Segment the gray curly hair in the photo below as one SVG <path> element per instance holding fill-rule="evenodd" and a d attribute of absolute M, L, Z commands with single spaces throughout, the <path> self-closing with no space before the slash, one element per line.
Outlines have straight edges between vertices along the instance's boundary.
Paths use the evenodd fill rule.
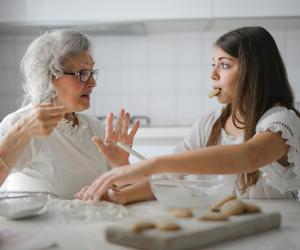
<path fill-rule="evenodd" d="M 61 29 L 63 30 L 56 30 L 45 33 L 34 40 L 29 46 L 24 56 L 21 61 L 21 72 L 23 73 L 25 80 L 23 87 L 25 92 L 23 105 L 28 103 L 39 104 L 43 102 L 50 102 L 56 95 L 56 91 L 54 86 L 51 81 L 52 77 L 58 77 L 63 74 L 64 71 L 67 70 L 68 64 L 71 58 L 79 54 L 84 50 L 89 51 L 91 47 L 91 42 L 87 36 L 75 30 Z"/>

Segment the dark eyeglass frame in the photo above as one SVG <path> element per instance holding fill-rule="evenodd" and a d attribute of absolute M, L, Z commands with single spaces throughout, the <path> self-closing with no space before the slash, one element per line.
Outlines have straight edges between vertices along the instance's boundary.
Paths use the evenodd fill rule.
<path fill-rule="evenodd" d="M 99 74 L 99 70 L 97 69 L 91 70 L 83 69 L 83 70 L 76 72 L 65 72 L 62 74 L 67 75 L 74 75 L 78 77 L 79 77 L 80 81 L 84 83 L 88 82 L 93 75 L 94 80 L 97 81 L 98 79 Z M 87 80 L 83 79 L 84 75 L 83 73 L 85 72 L 89 72 L 90 75 L 89 76 Z"/>

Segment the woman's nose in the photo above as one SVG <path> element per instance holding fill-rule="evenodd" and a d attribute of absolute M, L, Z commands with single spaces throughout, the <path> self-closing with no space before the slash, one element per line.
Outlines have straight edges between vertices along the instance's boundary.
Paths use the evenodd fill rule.
<path fill-rule="evenodd" d="M 88 85 L 92 87 L 95 87 L 97 84 L 96 80 L 94 78 L 92 74 L 91 76 L 87 82 L 87 86 Z"/>
<path fill-rule="evenodd" d="M 218 80 L 220 78 L 216 68 L 213 68 L 211 74 L 211 76 L 210 76 L 212 80 Z"/>

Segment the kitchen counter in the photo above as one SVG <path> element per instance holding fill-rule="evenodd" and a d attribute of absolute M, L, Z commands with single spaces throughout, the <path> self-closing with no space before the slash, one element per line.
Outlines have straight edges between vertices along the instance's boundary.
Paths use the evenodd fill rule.
<path fill-rule="evenodd" d="M 97 222 L 83 223 L 79 225 L 55 225 L 44 220 L 42 214 L 41 216 L 17 221 L 10 220 L 0 217 L 0 224 L 2 228 L 6 227 L 15 230 L 45 236 L 53 239 L 60 245 L 50 249 L 82 250 L 91 249 L 120 250 L 133 249 L 109 243 L 105 239 L 104 231 L 107 226 L 113 223 L 124 223 L 127 219 L 111 222 Z M 241 249 L 245 250 L 260 249 L 276 250 L 287 249 L 300 249 L 300 204 L 298 201 L 286 200 L 256 200 L 252 202 L 261 207 L 264 212 L 269 212 L 274 211 L 281 212 L 282 218 L 282 227 L 278 230 L 274 230 L 263 233 L 215 244 L 201 249 L 217 249 L 221 250 L 228 249 Z M 162 208 L 157 201 L 147 201 L 126 206 L 129 212 L 129 218 L 141 218 L 166 215 L 166 209 Z"/>
<path fill-rule="evenodd" d="M 140 127 L 135 137 L 134 142 L 135 145 L 175 145 L 179 143 L 184 137 L 190 131 L 191 127 Z"/>
<path fill-rule="evenodd" d="M 136 136 L 138 138 L 150 138 L 154 137 L 163 138 L 173 137 L 180 138 L 184 137 L 191 128 L 192 127 L 140 127 Z"/>
<path fill-rule="evenodd" d="M 190 131 L 190 127 L 140 127 L 134 139 L 133 145 L 133 149 L 143 155 L 147 158 L 154 156 L 169 154 L 173 153 L 175 146 L 179 144 L 188 133 Z M 133 163 L 137 161 L 136 157 L 130 156 L 130 162 Z"/>

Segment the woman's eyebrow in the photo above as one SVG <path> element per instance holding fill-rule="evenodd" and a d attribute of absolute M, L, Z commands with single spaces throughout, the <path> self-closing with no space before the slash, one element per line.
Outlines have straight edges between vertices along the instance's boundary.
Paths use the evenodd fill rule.
<path fill-rule="evenodd" d="M 233 61 L 233 59 L 226 57 L 219 57 L 218 60 L 226 59 L 232 61 Z"/>
<path fill-rule="evenodd" d="M 223 57 L 219 57 L 217 60 L 219 61 L 223 59 L 227 59 L 228 60 L 233 61 L 233 59 L 228 57 L 222 56 Z M 213 57 L 210 59 L 215 60 L 215 58 Z"/>
<path fill-rule="evenodd" d="M 95 64 L 95 62 L 89 63 L 85 62 L 82 62 L 80 65 L 81 67 L 92 66 L 92 68 Z"/>

